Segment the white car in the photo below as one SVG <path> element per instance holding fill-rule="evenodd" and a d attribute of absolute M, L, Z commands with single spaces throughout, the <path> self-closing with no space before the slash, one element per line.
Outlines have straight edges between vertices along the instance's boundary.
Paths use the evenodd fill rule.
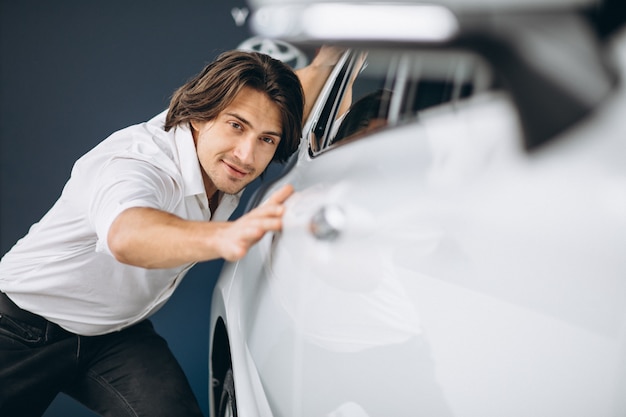
<path fill-rule="evenodd" d="M 305 126 L 300 148 L 279 178 L 259 191 L 251 201 L 253 207 L 282 184 L 291 182 L 297 191 L 288 201 L 282 232 L 265 236 L 240 262 L 226 263 L 213 294 L 210 357 L 212 415 L 279 417 L 386 417 L 390 416 L 521 417 L 624 417 L 626 411 L 626 87 L 626 33 L 622 31 L 600 40 L 575 9 L 582 1 L 552 0 L 553 8 L 541 9 L 550 2 L 528 1 L 528 9 L 495 7 L 487 1 L 475 2 L 476 8 L 450 9 L 406 3 L 273 3 L 256 9 L 255 28 L 261 35 L 277 36 L 302 45 L 331 42 L 350 47 L 336 66 Z M 431 25 L 428 31 L 413 30 L 415 20 Z M 341 25 L 334 33 L 330 24 L 340 16 Z M 382 22 L 374 27 L 368 17 L 375 16 Z M 354 102 L 352 109 L 344 113 L 346 101 Z"/>

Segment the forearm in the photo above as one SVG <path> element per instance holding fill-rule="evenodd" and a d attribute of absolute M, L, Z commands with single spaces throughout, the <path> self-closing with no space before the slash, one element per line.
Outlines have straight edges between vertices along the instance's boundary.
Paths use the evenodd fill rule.
<path fill-rule="evenodd" d="M 305 98 L 304 115 L 305 122 L 310 113 L 315 102 L 333 69 L 344 50 L 344 49 L 336 47 L 324 45 L 320 49 L 314 58 L 310 65 L 297 70 L 295 72 L 301 82 Z"/>
<path fill-rule="evenodd" d="M 302 85 L 305 99 L 303 118 L 306 121 L 316 100 L 333 68 L 332 66 L 308 66 L 295 71 L 299 78 Z"/>
<path fill-rule="evenodd" d="M 294 192 L 292 185 L 285 185 L 270 196 L 268 200 L 235 221 L 219 222 L 190 221 L 157 209 L 136 207 L 125 210 L 114 220 L 108 233 L 107 241 L 112 254 L 120 262 L 145 268 L 168 268 L 190 263 L 222 258 L 231 261 L 241 259 L 253 245 L 261 239 L 267 232 L 278 231 L 282 229 L 283 202 Z"/>
<path fill-rule="evenodd" d="M 193 262 L 205 261 L 222 257 L 218 240 L 221 229 L 225 228 L 225 223 L 189 221 L 169 213 L 154 209 L 137 207 L 128 209 L 121 213 L 112 224 L 108 236 L 108 244 L 111 251 L 117 260 L 123 263 L 146 268 L 169 268 Z"/>

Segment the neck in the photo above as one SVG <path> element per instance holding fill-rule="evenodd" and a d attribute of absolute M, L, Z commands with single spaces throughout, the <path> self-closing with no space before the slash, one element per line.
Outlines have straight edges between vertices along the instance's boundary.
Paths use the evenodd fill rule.
<path fill-rule="evenodd" d="M 215 191 L 212 195 L 207 195 L 208 199 L 209 206 L 211 213 L 214 213 L 219 203 L 220 197 L 221 197 L 221 193 L 219 191 Z"/>
<path fill-rule="evenodd" d="M 203 181 L 208 201 L 211 212 L 214 212 L 214 210 L 217 206 L 221 194 L 217 188 L 203 171 Z"/>

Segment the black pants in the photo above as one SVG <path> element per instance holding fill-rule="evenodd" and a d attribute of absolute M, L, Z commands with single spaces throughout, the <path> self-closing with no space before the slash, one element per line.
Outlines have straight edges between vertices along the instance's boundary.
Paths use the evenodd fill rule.
<path fill-rule="evenodd" d="M 156 333 L 151 323 L 147 320 L 124 330 L 105 335 L 88 337 L 70 333 L 41 317 L 20 309 L 4 294 L 0 292 L 0 417 L 20 417 L 41 416 L 59 392 L 66 393 L 102 416 L 201 417 L 201 412 L 194 395 L 183 372 L 164 339 Z"/>

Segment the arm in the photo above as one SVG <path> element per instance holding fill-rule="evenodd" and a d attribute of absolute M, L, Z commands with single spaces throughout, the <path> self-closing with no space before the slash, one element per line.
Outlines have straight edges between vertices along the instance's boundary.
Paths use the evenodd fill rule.
<path fill-rule="evenodd" d="M 282 230 L 283 203 L 294 191 L 288 184 L 276 192 L 263 204 L 236 220 L 229 222 L 209 222 L 189 221 L 158 209 L 136 207 L 125 210 L 114 220 L 108 234 L 108 246 L 117 260 L 123 263 L 146 268 L 169 268 L 188 263 L 223 258 L 232 261 L 242 258 L 253 244 L 259 241 L 266 232 Z"/>
<path fill-rule="evenodd" d="M 318 96 L 335 65 L 345 50 L 342 48 L 324 45 L 320 49 L 311 63 L 307 66 L 294 71 L 299 78 L 303 88 L 305 98 L 304 115 L 304 121 L 306 121 Z"/>

